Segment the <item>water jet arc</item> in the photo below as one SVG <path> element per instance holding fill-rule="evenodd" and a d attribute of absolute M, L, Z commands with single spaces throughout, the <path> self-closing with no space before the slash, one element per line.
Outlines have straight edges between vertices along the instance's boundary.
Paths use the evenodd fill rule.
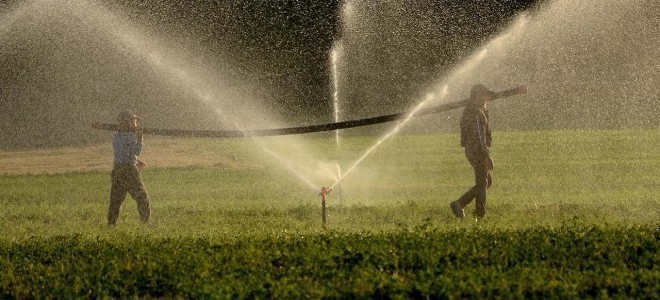
<path fill-rule="evenodd" d="M 275 136 L 301 134 L 334 130 L 351 128 L 371 125 L 394 121 L 408 117 L 410 113 L 404 112 L 368 118 L 338 122 L 306 126 L 256 130 L 197 130 L 175 129 L 152 128 L 146 127 L 138 128 L 144 134 L 185 137 L 216 137 L 220 138 L 233 137 L 252 137 Z M 423 109 L 416 113 L 415 116 L 420 116 L 438 113 L 464 107 L 469 103 L 470 99 L 434 106 Z M 119 125 L 115 124 L 98 122 L 91 124 L 93 128 L 101 130 L 120 131 Z M 516 86 L 516 88 L 494 93 L 493 100 L 507 97 L 519 94 L 519 90 Z"/>

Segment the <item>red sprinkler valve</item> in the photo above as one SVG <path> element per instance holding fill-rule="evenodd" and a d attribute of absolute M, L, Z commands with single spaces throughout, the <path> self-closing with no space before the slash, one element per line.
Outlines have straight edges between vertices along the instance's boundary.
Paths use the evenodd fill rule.
<path fill-rule="evenodd" d="M 319 195 L 320 196 L 322 197 L 322 201 L 325 201 L 326 199 L 327 194 L 328 194 L 334 189 L 323 186 L 325 187 L 322 187 L 320 192 Z"/>

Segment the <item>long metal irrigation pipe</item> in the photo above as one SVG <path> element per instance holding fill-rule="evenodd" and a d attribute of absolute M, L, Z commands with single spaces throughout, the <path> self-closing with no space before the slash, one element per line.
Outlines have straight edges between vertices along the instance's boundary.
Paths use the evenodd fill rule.
<path fill-rule="evenodd" d="M 314 125 L 295 127 L 241 131 L 239 130 L 194 130 L 154 128 L 144 127 L 138 128 L 145 134 L 168 136 L 189 137 L 216 137 L 220 138 L 231 137 L 249 137 L 272 136 L 288 135 L 327 131 L 365 126 L 388 122 L 406 118 L 409 113 L 396 113 L 387 115 L 361 119 L 330 123 Z M 432 114 L 451 110 L 466 106 L 471 99 L 464 100 L 430 107 L 423 109 L 414 115 L 418 116 Z M 115 124 L 98 122 L 91 125 L 93 128 L 101 130 L 120 131 L 119 125 Z M 508 97 L 518 94 L 518 87 L 500 92 L 494 93 L 492 100 Z"/>

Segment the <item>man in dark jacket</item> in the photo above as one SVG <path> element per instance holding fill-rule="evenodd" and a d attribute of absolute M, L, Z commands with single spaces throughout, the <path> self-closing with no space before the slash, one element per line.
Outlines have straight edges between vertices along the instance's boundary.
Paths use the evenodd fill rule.
<path fill-rule="evenodd" d="M 463 112 L 460 125 L 461 129 L 461 146 L 465 148 L 465 154 L 474 171 L 475 177 L 475 185 L 457 200 L 451 203 L 450 207 L 452 211 L 459 219 L 465 216 L 463 208 L 476 199 L 476 214 L 478 218 L 483 218 L 486 213 L 486 200 L 487 190 L 492 184 L 492 177 L 491 172 L 494 166 L 493 161 L 490 155 L 490 149 L 492 141 L 487 104 L 491 100 L 516 94 L 523 94 L 527 92 L 525 85 L 517 88 L 500 93 L 496 93 L 491 91 L 481 84 L 475 84 L 470 91 L 470 102 L 465 108 Z"/>

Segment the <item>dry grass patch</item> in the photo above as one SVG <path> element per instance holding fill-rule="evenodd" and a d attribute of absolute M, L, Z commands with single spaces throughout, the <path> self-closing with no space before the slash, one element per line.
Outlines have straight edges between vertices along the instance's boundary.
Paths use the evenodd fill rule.
<path fill-rule="evenodd" d="M 113 153 L 110 141 L 108 144 L 33 150 L 7 151 L 0 151 L 0 174 L 12 175 L 27 174 L 55 174 L 75 172 L 108 171 L 112 169 Z M 200 166 L 204 167 L 209 166 L 234 169 L 241 168 L 242 164 L 230 153 L 216 153 L 205 147 L 199 147 L 194 139 L 148 138 L 145 142 L 143 153 L 141 158 L 149 168 L 162 168 Z"/>

